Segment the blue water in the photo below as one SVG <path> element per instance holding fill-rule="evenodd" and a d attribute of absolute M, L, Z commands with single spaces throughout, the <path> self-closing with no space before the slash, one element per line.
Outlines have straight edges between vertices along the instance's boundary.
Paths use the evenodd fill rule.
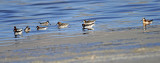
<path fill-rule="evenodd" d="M 13 30 L 13 26 L 17 26 L 17 28 L 23 28 L 23 30 L 26 26 L 30 26 L 32 30 L 30 33 L 23 33 L 23 37 L 20 38 L 23 38 L 29 36 L 38 34 L 51 33 L 78 33 L 83 32 L 82 29 L 81 25 L 83 20 L 96 20 L 96 26 L 94 26 L 94 31 L 100 31 L 109 28 L 124 28 L 131 27 L 142 26 L 142 22 L 139 21 L 144 17 L 147 19 L 154 19 L 154 23 L 151 25 L 158 25 L 160 24 L 159 19 L 160 21 L 160 1 L 158 0 L 110 0 L 57 0 L 37 0 L 39 1 L 33 0 L 2 0 L 0 3 L 0 28 L 1 26 L 0 33 L 0 40 L 1 42 L 18 38 L 14 38 Z M 47 30 L 43 31 L 37 31 L 36 28 L 37 25 L 41 25 L 37 22 L 43 22 L 47 21 L 48 19 L 52 24 Z M 58 21 L 71 24 L 69 28 L 67 28 L 59 30 L 55 25 Z"/>

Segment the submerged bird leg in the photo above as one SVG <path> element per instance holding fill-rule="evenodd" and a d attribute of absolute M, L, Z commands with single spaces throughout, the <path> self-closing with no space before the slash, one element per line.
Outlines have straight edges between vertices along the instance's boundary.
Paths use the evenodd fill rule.
<path fill-rule="evenodd" d="M 145 32 L 146 30 L 146 24 L 143 24 L 143 28 Z"/>
<path fill-rule="evenodd" d="M 15 35 L 15 38 L 17 38 L 17 35 Z"/>

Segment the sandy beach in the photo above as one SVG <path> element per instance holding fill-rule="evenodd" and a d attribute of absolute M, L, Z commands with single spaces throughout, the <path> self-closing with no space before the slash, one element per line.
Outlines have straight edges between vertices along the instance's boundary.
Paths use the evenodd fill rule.
<path fill-rule="evenodd" d="M 59 34 L 53 33 L 43 34 L 28 36 L 24 39 L 10 40 L 10 44 L 13 44 L 10 46 L 1 46 L 0 53 L 0 63 L 15 63 L 13 62 L 20 63 L 107 63 L 149 63 L 153 62 L 155 63 L 159 63 L 160 55 L 160 26 L 158 25 L 153 25 L 148 28 L 146 32 L 143 32 L 142 28 L 140 27 L 126 28 L 113 29 L 109 29 L 105 31 L 86 31 L 83 33 L 78 33 L 70 35 L 67 36 L 69 37 L 64 37 L 54 36 Z"/>

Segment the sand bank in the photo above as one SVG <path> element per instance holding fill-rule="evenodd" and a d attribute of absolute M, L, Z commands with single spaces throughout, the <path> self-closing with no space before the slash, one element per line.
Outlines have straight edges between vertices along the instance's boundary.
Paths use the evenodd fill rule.
<path fill-rule="evenodd" d="M 58 36 L 54 36 L 59 34 L 53 33 L 52 33 L 36 35 L 25 37 L 25 39 L 14 40 L 10 40 L 12 45 L 10 46 L 2 46 L 0 50 L 0 62 L 10 62 L 37 63 L 87 63 L 135 63 L 150 63 L 154 61 L 154 63 L 159 62 L 160 56 L 160 25 L 150 27 L 145 33 L 141 28 L 141 27 L 134 28 L 130 28 L 114 29 L 108 31 L 109 29 L 105 31 L 86 31 L 86 32 L 69 35 L 66 35 L 69 37 Z"/>

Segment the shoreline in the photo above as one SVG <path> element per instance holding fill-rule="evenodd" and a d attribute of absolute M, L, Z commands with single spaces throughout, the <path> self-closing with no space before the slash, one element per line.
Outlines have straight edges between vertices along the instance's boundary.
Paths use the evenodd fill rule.
<path fill-rule="evenodd" d="M 106 62 L 112 63 L 116 63 L 120 61 L 120 63 L 123 62 L 130 62 L 130 61 L 134 63 L 135 60 L 127 60 L 125 59 L 129 59 L 129 57 L 137 58 L 142 55 L 149 55 L 141 58 L 147 62 L 148 61 L 144 59 L 151 56 L 155 57 L 153 56 L 159 55 L 156 57 L 160 58 L 160 50 L 159 52 L 160 46 L 160 25 L 155 25 L 157 26 L 153 26 L 147 30 L 149 32 L 143 32 L 143 30 L 139 27 L 135 27 L 135 29 L 122 28 L 123 30 L 118 31 L 118 29 L 110 32 L 104 31 L 92 31 L 84 32 L 88 34 L 83 35 L 83 33 L 75 34 L 80 36 L 73 37 L 55 38 L 54 36 L 50 36 L 50 35 L 54 35 L 55 33 L 42 34 L 38 35 L 34 35 L 27 37 L 31 39 L 31 40 L 24 39 L 18 40 L 10 46 L 1 46 L 0 53 L 1 53 L 0 62 L 18 62 L 23 61 L 35 63 L 41 62 L 44 63 L 62 63 L 66 62 L 67 63 L 74 62 L 79 63 L 83 62 L 86 63 L 90 61 L 89 59 L 94 59 L 95 63 L 100 62 L 104 63 Z M 107 60 L 105 59 L 109 59 L 112 58 L 111 62 L 110 60 L 105 61 Z M 118 57 L 121 58 L 122 56 L 122 59 L 118 59 Z M 141 61 L 140 59 L 136 59 L 139 60 L 140 63 Z M 125 60 L 125 61 L 121 61 L 121 60 Z M 155 59 L 153 58 L 152 58 L 153 60 Z"/>

